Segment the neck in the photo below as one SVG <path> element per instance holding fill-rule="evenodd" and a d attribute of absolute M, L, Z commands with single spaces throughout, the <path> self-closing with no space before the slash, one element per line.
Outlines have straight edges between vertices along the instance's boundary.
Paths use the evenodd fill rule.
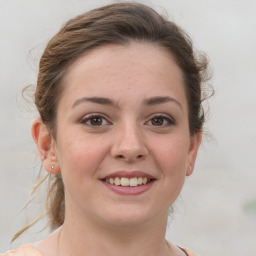
<path fill-rule="evenodd" d="M 76 255 L 78 256 L 86 254 L 87 256 L 96 255 L 109 255 L 113 256 L 120 255 L 126 256 L 131 255 L 146 256 L 153 255 L 170 255 L 170 249 L 165 240 L 167 213 L 164 213 L 163 216 L 160 216 L 155 220 L 138 225 L 117 226 L 101 223 L 97 220 L 91 219 L 93 218 L 74 221 L 71 215 L 67 214 L 59 238 L 59 251 L 58 255 L 67 256 Z"/>

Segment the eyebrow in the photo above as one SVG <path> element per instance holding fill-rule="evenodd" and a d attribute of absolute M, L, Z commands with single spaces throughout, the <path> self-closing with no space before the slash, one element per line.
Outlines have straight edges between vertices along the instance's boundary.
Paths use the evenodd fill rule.
<path fill-rule="evenodd" d="M 72 104 L 72 108 L 73 108 L 80 104 L 85 102 L 89 102 L 98 104 L 103 105 L 114 106 L 118 107 L 118 104 L 115 104 L 111 99 L 102 97 L 85 97 L 81 98 L 75 101 L 73 105 Z"/>
<path fill-rule="evenodd" d="M 77 99 L 72 106 L 72 108 L 73 108 L 82 103 L 87 102 L 95 103 L 97 104 L 110 106 L 114 107 L 119 108 L 119 106 L 118 102 L 115 102 L 108 98 L 102 97 L 83 97 L 78 99 Z M 151 106 L 165 103 L 170 102 L 172 102 L 179 106 L 181 109 L 182 111 L 183 109 L 181 103 L 175 99 L 171 97 L 167 96 L 155 96 L 157 97 L 152 97 L 144 100 L 143 103 L 143 105 L 147 106 Z"/>
<path fill-rule="evenodd" d="M 169 102 L 172 102 L 179 106 L 181 109 L 182 111 L 183 109 L 181 103 L 175 99 L 171 97 L 167 96 L 158 96 L 154 97 L 147 99 L 144 100 L 143 105 L 145 105 L 149 106 L 161 104 Z"/>

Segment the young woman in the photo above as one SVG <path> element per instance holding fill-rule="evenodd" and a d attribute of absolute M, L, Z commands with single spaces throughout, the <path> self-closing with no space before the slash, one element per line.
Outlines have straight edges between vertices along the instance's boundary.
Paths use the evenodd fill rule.
<path fill-rule="evenodd" d="M 69 21 L 49 42 L 41 59 L 35 95 L 35 100 L 40 116 L 32 125 L 32 133 L 45 169 L 49 174 L 52 184 L 47 197 L 46 211 L 50 220 L 50 226 L 55 231 L 47 238 L 32 245 L 24 245 L 3 255 L 49 256 L 136 255 L 181 256 L 194 254 L 165 240 L 166 223 L 169 209 L 181 191 L 185 177 L 190 175 L 193 171 L 197 153 L 200 144 L 204 120 L 202 86 L 207 64 L 205 58 L 195 56 L 191 42 L 188 37 L 178 26 L 164 18 L 150 8 L 141 4 L 125 2 L 106 6 L 81 15 Z"/>

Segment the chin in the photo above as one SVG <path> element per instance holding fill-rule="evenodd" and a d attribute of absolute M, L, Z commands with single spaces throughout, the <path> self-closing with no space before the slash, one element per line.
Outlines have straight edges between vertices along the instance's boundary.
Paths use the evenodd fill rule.
<path fill-rule="evenodd" d="M 128 227 L 126 228 L 138 227 L 139 225 L 143 225 L 149 222 L 154 219 L 159 215 L 163 216 L 162 215 L 162 214 L 154 212 L 153 209 L 146 209 L 142 207 L 121 206 L 119 207 L 114 212 L 113 210 L 115 209 L 108 210 L 104 216 L 105 221 L 115 227 Z M 166 219 L 168 215 L 168 209 L 166 212 Z"/>

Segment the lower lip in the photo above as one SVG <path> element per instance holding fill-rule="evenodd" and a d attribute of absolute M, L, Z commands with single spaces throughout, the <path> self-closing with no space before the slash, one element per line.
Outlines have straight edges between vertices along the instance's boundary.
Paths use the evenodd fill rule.
<path fill-rule="evenodd" d="M 138 195 L 143 193 L 149 190 L 152 186 L 154 182 L 155 181 L 152 181 L 144 185 L 134 186 L 135 187 L 125 186 L 121 186 L 113 185 L 103 181 L 104 185 L 109 189 L 118 194 L 123 195 Z"/>

